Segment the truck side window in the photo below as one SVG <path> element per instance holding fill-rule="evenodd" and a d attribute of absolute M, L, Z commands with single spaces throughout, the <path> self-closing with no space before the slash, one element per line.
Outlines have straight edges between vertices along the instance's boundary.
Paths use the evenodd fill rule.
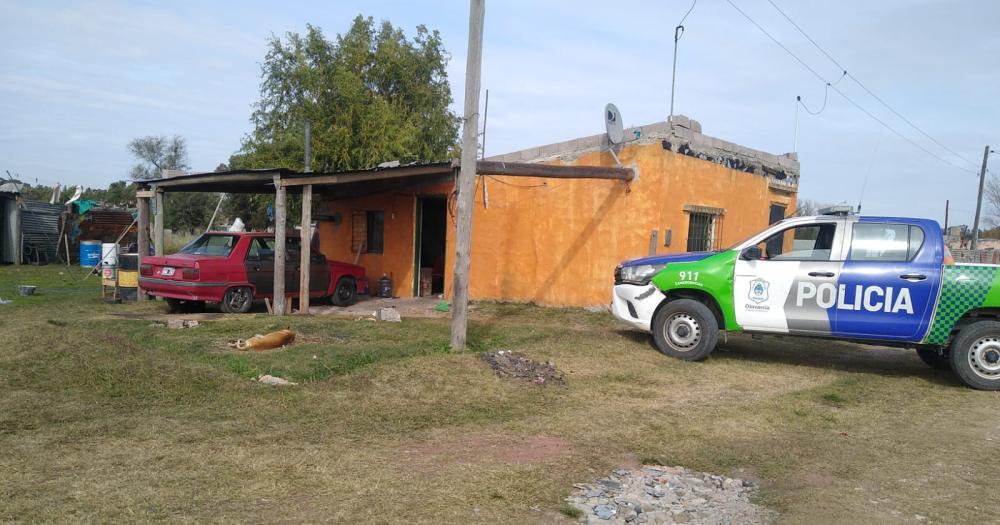
<path fill-rule="evenodd" d="M 780 231 L 757 244 L 761 247 L 764 259 L 778 261 L 782 260 L 791 261 L 830 261 L 832 247 L 836 232 L 836 224 L 812 224 L 793 227 Z"/>
<path fill-rule="evenodd" d="M 917 226 L 901 224 L 866 223 L 856 223 L 853 228 L 853 233 L 849 261 L 907 262 L 915 256 L 924 242 L 924 231 Z"/>

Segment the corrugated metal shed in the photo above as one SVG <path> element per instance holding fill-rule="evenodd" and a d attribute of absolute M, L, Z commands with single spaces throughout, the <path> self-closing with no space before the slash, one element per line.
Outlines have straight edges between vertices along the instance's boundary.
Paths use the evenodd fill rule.
<path fill-rule="evenodd" d="M 24 261 L 45 263 L 57 261 L 58 240 L 60 225 L 60 215 L 65 210 L 65 206 L 61 204 L 51 204 L 34 201 L 26 201 L 21 217 L 23 256 Z"/>
<path fill-rule="evenodd" d="M 19 220 L 20 215 L 17 205 L 17 193 L 11 193 L 3 191 L 4 187 L 0 185 L 0 263 L 5 264 L 10 264 L 16 262 L 17 253 L 16 246 L 16 240 L 18 236 Z"/>

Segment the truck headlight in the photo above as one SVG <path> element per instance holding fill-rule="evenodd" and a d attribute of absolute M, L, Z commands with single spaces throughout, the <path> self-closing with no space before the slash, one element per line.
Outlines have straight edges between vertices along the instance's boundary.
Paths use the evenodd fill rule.
<path fill-rule="evenodd" d="M 640 285 L 645 285 L 649 283 L 650 279 L 664 268 L 667 264 L 658 264 L 654 265 L 644 264 L 643 265 L 627 266 L 621 268 L 620 275 L 620 281 L 624 283 Z"/>

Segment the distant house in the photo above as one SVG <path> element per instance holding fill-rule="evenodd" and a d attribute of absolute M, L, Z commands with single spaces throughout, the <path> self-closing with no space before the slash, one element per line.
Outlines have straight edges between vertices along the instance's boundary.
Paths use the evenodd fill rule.
<path fill-rule="evenodd" d="M 614 148 L 621 165 L 634 168 L 637 177 L 632 182 L 583 179 L 554 179 L 496 176 L 477 176 L 471 257 L 470 298 L 479 300 L 525 301 L 548 305 L 581 306 L 607 304 L 615 266 L 623 259 L 660 253 L 722 249 L 794 212 L 800 168 L 795 154 L 774 155 L 703 135 L 699 122 L 676 116 L 673 130 L 666 121 L 626 131 L 635 139 Z M 426 182 L 403 178 L 393 185 L 368 186 L 348 194 L 326 195 L 319 204 L 319 248 L 328 258 L 351 261 L 357 258 L 374 280 L 385 273 L 393 279 L 394 294 L 403 297 L 450 292 L 454 252 L 454 178 Z M 492 157 L 486 160 L 581 166 L 615 166 L 605 135 L 596 135 Z"/>

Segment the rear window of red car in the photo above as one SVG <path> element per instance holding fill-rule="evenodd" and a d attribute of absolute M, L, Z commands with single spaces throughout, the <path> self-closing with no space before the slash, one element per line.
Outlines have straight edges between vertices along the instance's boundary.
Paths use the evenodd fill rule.
<path fill-rule="evenodd" d="M 233 235 L 207 234 L 203 234 L 180 250 L 179 254 L 222 256 L 229 256 L 237 242 L 238 236 Z"/>

